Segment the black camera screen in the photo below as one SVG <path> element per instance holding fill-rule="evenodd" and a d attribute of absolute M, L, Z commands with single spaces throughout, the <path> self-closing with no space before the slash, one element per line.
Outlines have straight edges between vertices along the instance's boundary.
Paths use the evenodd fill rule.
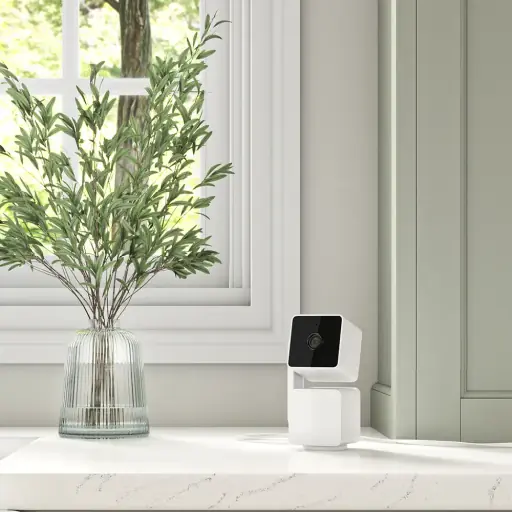
<path fill-rule="evenodd" d="M 335 315 L 328 316 L 297 316 L 293 318 L 291 337 L 291 344 L 289 354 L 289 367 L 336 367 L 338 362 L 342 320 L 341 316 Z"/>

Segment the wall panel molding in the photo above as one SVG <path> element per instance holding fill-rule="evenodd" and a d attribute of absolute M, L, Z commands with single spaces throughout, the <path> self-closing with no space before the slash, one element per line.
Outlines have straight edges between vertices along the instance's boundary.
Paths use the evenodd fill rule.
<path fill-rule="evenodd" d="M 416 438 L 416 208 L 416 20 L 417 0 L 384 0 L 379 2 L 379 32 L 381 57 L 388 65 L 380 68 L 379 83 L 380 110 L 379 129 L 379 207 L 380 211 L 379 256 L 379 356 L 389 357 L 390 370 L 385 372 L 379 368 L 379 382 L 372 388 L 372 426 L 389 437 L 400 438 Z"/>

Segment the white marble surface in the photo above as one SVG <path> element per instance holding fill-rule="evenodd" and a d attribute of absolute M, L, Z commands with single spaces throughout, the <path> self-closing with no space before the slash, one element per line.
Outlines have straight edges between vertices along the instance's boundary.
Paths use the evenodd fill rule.
<path fill-rule="evenodd" d="M 36 439 L 42 436 L 50 434 L 49 429 L 39 428 L 0 428 L 0 459 L 1 459 L 16 450 Z"/>
<path fill-rule="evenodd" d="M 341 452 L 309 452 L 287 443 L 284 431 L 235 429 L 154 429 L 150 438 L 143 439 L 108 441 L 79 441 L 60 439 L 55 432 L 31 442 L 0 461 L 0 509 L 34 510 L 228 510 L 389 509 L 512 509 L 512 445 L 465 445 L 454 443 L 431 443 L 427 446 L 411 442 L 394 443 L 369 430 L 363 434 L 369 437 Z M 261 439 L 252 435 L 260 432 L 268 434 Z"/>

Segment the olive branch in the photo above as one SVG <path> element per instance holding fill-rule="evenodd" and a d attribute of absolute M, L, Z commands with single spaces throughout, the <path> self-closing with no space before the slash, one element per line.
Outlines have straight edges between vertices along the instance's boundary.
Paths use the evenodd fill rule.
<path fill-rule="evenodd" d="M 1 62 L 0 67 L 7 93 L 20 115 L 22 123 L 15 138 L 16 151 L 11 154 L 0 145 L 0 156 L 17 160 L 36 182 L 36 186 L 0 168 L 0 266 L 12 269 L 25 266 L 56 279 L 74 295 L 90 319 L 104 327 L 111 327 L 124 311 L 135 294 L 143 288 L 159 273 L 167 271 L 182 279 L 199 272 L 206 273 L 221 260 L 198 225 L 184 231 L 179 223 L 192 213 L 203 215 L 215 196 L 196 193 L 200 189 L 207 189 L 233 172 L 231 163 L 212 166 L 197 185 L 191 185 L 191 165 L 212 134 L 202 115 L 205 95 L 199 76 L 207 68 L 206 59 L 216 51 L 208 48 L 208 41 L 221 38 L 214 30 L 223 22 L 207 15 L 202 35 L 195 34 L 179 57 L 157 58 L 150 68 L 145 108 L 122 123 L 110 139 L 102 134 L 102 129 L 117 101 L 107 92 L 102 92 L 99 74 L 103 63 L 93 66 L 87 93 L 78 87 L 76 119 L 55 111 L 55 98 L 43 100 L 33 96 L 25 85 Z M 54 147 L 53 140 L 61 134 L 70 137 L 76 146 L 76 167 L 67 153 Z"/>

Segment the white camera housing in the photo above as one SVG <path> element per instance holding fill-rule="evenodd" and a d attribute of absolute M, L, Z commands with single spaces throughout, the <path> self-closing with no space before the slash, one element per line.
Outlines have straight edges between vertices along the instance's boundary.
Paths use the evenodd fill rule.
<path fill-rule="evenodd" d="M 361 330 L 340 315 L 298 315 L 293 318 L 292 323 L 288 365 L 290 374 L 288 400 L 289 441 L 294 444 L 302 445 L 310 449 L 344 449 L 350 443 L 358 441 L 360 434 L 360 391 L 356 388 L 339 385 L 354 382 L 358 379 L 362 336 Z"/>

